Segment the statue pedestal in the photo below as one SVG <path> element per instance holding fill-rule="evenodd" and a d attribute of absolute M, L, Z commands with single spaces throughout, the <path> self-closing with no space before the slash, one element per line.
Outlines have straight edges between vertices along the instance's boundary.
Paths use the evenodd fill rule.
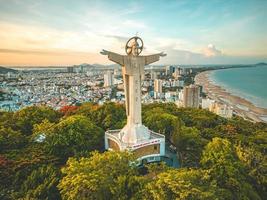
<path fill-rule="evenodd" d="M 127 124 L 120 132 L 121 137 L 122 135 L 122 140 L 124 143 L 133 144 L 146 140 L 148 140 L 150 137 L 149 133 L 149 129 L 143 125 L 139 124 L 135 124 L 131 125 L 132 124 Z"/>
<path fill-rule="evenodd" d="M 140 164 L 144 163 L 148 163 L 157 161 L 161 161 L 161 157 L 165 155 L 165 136 L 154 132 L 150 130 L 146 127 L 142 125 L 138 127 L 137 125 L 134 129 L 132 125 L 130 128 L 126 126 L 120 130 L 110 130 L 105 132 L 105 149 L 111 150 L 118 151 L 128 150 L 133 152 L 138 159 L 137 159 L 140 163 Z M 132 135 L 128 138 L 130 132 L 136 136 L 133 137 Z M 135 140 L 132 139 L 135 138 Z"/>

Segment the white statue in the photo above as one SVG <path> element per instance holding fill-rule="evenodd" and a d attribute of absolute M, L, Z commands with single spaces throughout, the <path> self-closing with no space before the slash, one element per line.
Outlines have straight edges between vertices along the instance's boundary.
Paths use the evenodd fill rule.
<path fill-rule="evenodd" d="M 126 126 L 122 129 L 120 134 L 124 143 L 133 144 L 149 138 L 149 133 L 148 128 L 142 125 L 141 114 L 141 81 L 144 76 L 144 66 L 155 62 L 159 60 L 161 56 L 167 56 L 162 51 L 162 53 L 145 56 L 139 56 L 143 49 L 143 42 L 141 38 L 137 37 L 133 37 L 128 40 L 125 48 L 127 55 L 122 55 L 108 51 L 104 50 L 100 53 L 104 55 L 108 55 L 108 59 L 122 66 L 122 71 L 124 83 L 125 98 L 126 104 L 127 122 Z"/>

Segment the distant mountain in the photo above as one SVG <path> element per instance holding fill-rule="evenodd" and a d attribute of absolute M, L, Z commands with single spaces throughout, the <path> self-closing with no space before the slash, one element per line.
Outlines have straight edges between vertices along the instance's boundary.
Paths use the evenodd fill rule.
<path fill-rule="evenodd" d="M 95 64 L 91 64 L 96 67 L 103 68 L 107 66 L 105 65 L 99 64 L 97 63 L 93 63 Z"/>
<path fill-rule="evenodd" d="M 262 62 L 260 63 L 254 64 L 257 65 L 267 65 L 267 63 Z"/>
<path fill-rule="evenodd" d="M 95 67 L 92 65 L 87 63 L 83 63 L 77 66 L 90 67 Z"/>
<path fill-rule="evenodd" d="M 122 67 L 120 65 L 116 64 L 104 65 L 95 63 L 95 64 L 92 65 L 95 66 L 96 69 L 116 69 Z"/>
<path fill-rule="evenodd" d="M 19 71 L 12 69 L 0 66 L 0 74 L 5 74 L 9 72 L 15 73 Z"/>

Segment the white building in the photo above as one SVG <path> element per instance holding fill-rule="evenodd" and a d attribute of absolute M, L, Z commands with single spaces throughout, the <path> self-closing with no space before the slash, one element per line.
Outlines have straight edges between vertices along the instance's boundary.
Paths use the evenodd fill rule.
<path fill-rule="evenodd" d="M 114 81 L 114 77 L 111 71 L 107 71 L 106 75 L 105 73 L 104 76 L 104 87 L 108 87 L 112 86 Z"/>
<path fill-rule="evenodd" d="M 215 102 L 216 101 L 208 98 L 203 98 L 201 102 L 201 105 L 202 109 L 209 109 Z"/>
<path fill-rule="evenodd" d="M 225 104 L 216 102 L 212 104 L 209 109 L 212 113 L 213 112 L 218 115 L 222 117 L 229 118 L 231 118 L 233 115 L 233 111 L 232 107 L 229 106 Z"/>
<path fill-rule="evenodd" d="M 165 75 L 172 75 L 175 71 L 175 67 L 173 66 L 166 66 L 165 69 Z"/>
<path fill-rule="evenodd" d="M 121 70 L 117 69 L 114 69 L 114 76 L 121 76 L 122 75 Z"/>
<path fill-rule="evenodd" d="M 198 108 L 200 103 L 200 87 L 196 85 L 192 85 L 184 87 L 183 92 L 183 103 L 184 107 L 187 107 Z"/>
<path fill-rule="evenodd" d="M 161 98 L 162 96 L 163 91 L 162 90 L 163 81 L 159 79 L 155 79 L 154 84 L 154 98 Z"/>
<path fill-rule="evenodd" d="M 175 79 L 179 79 L 181 76 L 181 69 L 178 67 L 176 67 L 173 73 L 174 74 L 172 74 Z"/>
<path fill-rule="evenodd" d="M 168 92 L 166 92 L 165 95 L 166 102 L 173 102 L 177 101 L 178 97 L 178 93 L 174 91 L 170 92 L 172 91 Z"/>
<path fill-rule="evenodd" d="M 157 72 L 151 71 L 150 73 L 152 81 L 153 80 L 157 79 L 158 75 L 157 76 Z"/>

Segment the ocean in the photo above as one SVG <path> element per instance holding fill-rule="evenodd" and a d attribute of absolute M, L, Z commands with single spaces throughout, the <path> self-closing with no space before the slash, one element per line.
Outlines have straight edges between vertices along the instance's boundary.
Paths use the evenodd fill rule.
<path fill-rule="evenodd" d="M 218 70 L 211 71 L 210 76 L 211 81 L 225 89 L 232 94 L 243 98 L 251 102 L 258 107 L 267 108 L 267 65 L 259 65 L 255 67 L 241 68 L 234 68 Z"/>

